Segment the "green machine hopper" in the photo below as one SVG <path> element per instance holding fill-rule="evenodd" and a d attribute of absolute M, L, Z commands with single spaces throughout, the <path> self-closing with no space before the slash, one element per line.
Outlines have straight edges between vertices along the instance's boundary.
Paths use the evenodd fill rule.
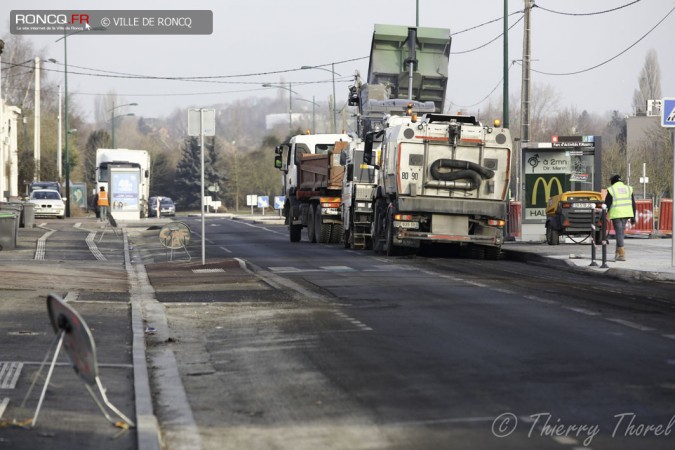
<path fill-rule="evenodd" d="M 377 100 L 394 99 L 408 99 L 422 103 L 434 102 L 436 112 L 442 112 L 446 95 L 451 38 L 449 29 L 376 24 L 373 36 L 367 82 L 371 89 L 380 93 L 372 92 L 371 98 L 378 96 Z M 408 94 L 412 87 L 412 96 Z"/>

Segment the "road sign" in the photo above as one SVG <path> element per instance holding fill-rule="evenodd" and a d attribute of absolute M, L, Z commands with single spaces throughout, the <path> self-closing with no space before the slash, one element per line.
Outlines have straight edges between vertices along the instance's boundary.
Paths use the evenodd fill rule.
<path fill-rule="evenodd" d="M 246 205 L 249 206 L 253 206 L 257 205 L 258 201 L 258 196 L 256 195 L 247 195 L 246 200 Z"/>
<path fill-rule="evenodd" d="M 675 127 L 675 98 L 664 98 L 663 101 L 661 111 L 661 127 Z"/>
<path fill-rule="evenodd" d="M 640 177 L 639 182 L 640 184 L 644 184 L 649 183 L 649 177 Z"/>
<path fill-rule="evenodd" d="M 215 136 L 215 109 L 188 109 L 188 136 L 200 136 L 202 130 L 204 136 Z M 203 131 L 201 128 L 202 126 L 202 118 L 203 120 Z"/>
<path fill-rule="evenodd" d="M 258 196 L 257 200 L 257 204 L 258 208 L 269 208 L 269 197 L 267 196 Z"/>
<path fill-rule="evenodd" d="M 274 209 L 278 210 L 283 209 L 283 208 L 285 201 L 285 196 L 275 196 L 274 199 Z"/>
<path fill-rule="evenodd" d="M 98 375 L 98 370 L 95 344 L 90 329 L 78 313 L 58 296 L 50 293 L 47 299 L 48 314 L 55 333 L 64 333 L 63 345 L 70 360 L 73 368 L 77 375 L 86 383 L 91 386 L 95 386 Z"/>

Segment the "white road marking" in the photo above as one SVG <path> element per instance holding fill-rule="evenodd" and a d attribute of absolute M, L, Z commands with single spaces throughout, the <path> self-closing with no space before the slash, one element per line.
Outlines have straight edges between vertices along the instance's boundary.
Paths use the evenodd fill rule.
<path fill-rule="evenodd" d="M 232 251 L 223 246 L 218 247 L 228 253 L 232 253 Z"/>
<path fill-rule="evenodd" d="M 43 235 L 38 239 L 37 244 L 36 250 L 34 258 L 36 260 L 44 260 L 45 256 L 46 241 L 51 235 L 58 230 L 49 229 L 43 226 L 44 224 L 40 226 L 42 226 L 51 231 L 49 231 Z"/>
<path fill-rule="evenodd" d="M 675 340 L 675 335 L 669 334 L 663 334 L 662 336 L 669 339 Z"/>
<path fill-rule="evenodd" d="M 551 438 L 553 439 L 553 440 L 562 445 L 578 445 L 579 443 L 577 440 L 568 436 L 556 436 Z"/>
<path fill-rule="evenodd" d="M 21 362 L 2 362 L 0 365 L 0 389 L 14 389 L 22 370 L 24 364 Z"/>
<path fill-rule="evenodd" d="M 542 298 L 537 296 L 531 295 L 527 295 L 523 297 L 527 299 L 528 299 L 547 304 L 558 304 L 558 302 L 551 300 Z"/>
<path fill-rule="evenodd" d="M 613 318 L 607 318 L 608 321 L 615 323 L 634 329 L 641 331 L 654 331 L 654 328 L 649 327 L 633 322 L 621 319 Z"/>
<path fill-rule="evenodd" d="M 98 260 L 103 261 L 107 261 L 107 259 L 100 251 L 94 241 L 94 239 L 97 233 L 91 231 L 85 240 L 90 251 L 94 256 Z"/>
<path fill-rule="evenodd" d="M 4 413 L 9 403 L 10 399 L 8 398 L 4 398 L 0 404 L 0 419 L 2 419 Z"/>
<path fill-rule="evenodd" d="M 568 310 L 586 315 L 591 316 L 597 316 L 601 315 L 600 313 L 586 309 L 582 308 L 571 307 L 563 306 L 563 308 Z"/>

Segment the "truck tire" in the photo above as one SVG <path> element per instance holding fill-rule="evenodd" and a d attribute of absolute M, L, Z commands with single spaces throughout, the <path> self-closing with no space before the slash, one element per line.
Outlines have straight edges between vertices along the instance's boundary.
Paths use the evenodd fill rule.
<path fill-rule="evenodd" d="M 399 256 L 401 253 L 401 248 L 393 243 L 394 238 L 393 215 L 390 211 L 387 215 L 385 231 L 385 242 L 384 249 L 387 256 Z"/>
<path fill-rule="evenodd" d="M 309 210 L 307 226 L 308 235 L 308 239 L 310 243 L 316 243 L 317 241 L 316 237 L 317 237 L 316 233 L 315 220 L 316 220 L 315 213 L 315 209 L 313 205 L 309 205 Z"/>
<path fill-rule="evenodd" d="M 342 241 L 344 237 L 344 226 L 341 224 L 337 224 L 337 223 L 332 225 L 332 228 L 330 238 L 330 242 L 333 244 L 340 244 Z"/>
<path fill-rule="evenodd" d="M 384 220 L 382 216 L 383 209 L 384 209 L 381 203 L 381 200 L 377 200 L 374 205 L 373 220 L 371 227 L 372 244 L 372 248 L 374 252 L 379 253 L 384 250 L 384 241 L 387 239 L 382 226 Z"/>
<path fill-rule="evenodd" d="M 324 224 L 322 220 L 321 210 L 321 206 L 317 205 L 316 209 L 315 220 L 315 231 L 317 243 L 318 242 L 323 244 L 330 243 L 331 233 L 332 228 L 331 224 Z"/>
<path fill-rule="evenodd" d="M 289 226 L 289 230 L 290 242 L 299 242 L 301 239 L 302 225 L 294 225 L 292 222 L 292 217 L 290 220 Z"/>

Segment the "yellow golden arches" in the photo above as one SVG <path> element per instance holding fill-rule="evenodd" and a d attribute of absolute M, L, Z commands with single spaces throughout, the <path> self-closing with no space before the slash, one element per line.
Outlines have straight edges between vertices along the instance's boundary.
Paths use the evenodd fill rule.
<path fill-rule="evenodd" d="M 551 195 L 551 189 L 554 182 L 557 184 L 558 194 L 562 194 L 564 191 L 561 183 L 559 178 L 555 177 L 550 178 L 547 182 L 544 177 L 538 177 L 533 186 L 532 197 L 531 204 L 536 204 L 536 201 L 539 184 L 543 184 L 546 202 L 550 199 Z"/>

